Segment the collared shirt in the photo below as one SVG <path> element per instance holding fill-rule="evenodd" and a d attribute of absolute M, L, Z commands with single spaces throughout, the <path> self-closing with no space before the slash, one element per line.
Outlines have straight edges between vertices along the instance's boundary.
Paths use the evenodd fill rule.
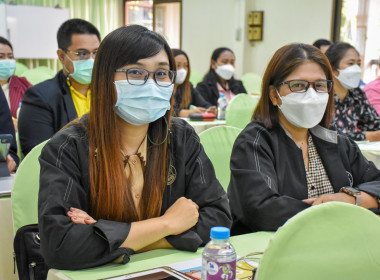
<path fill-rule="evenodd" d="M 67 82 L 68 86 L 69 86 L 74 105 L 76 109 L 78 117 L 80 118 L 81 117 L 85 114 L 89 112 L 90 108 L 91 94 L 91 90 L 89 89 L 88 88 L 87 92 L 86 96 L 85 96 L 77 91 L 69 82 Z"/>
<path fill-rule="evenodd" d="M 217 82 L 217 87 L 220 94 L 224 94 L 228 104 L 235 96 L 235 95 L 229 88 L 228 83 L 226 83 L 226 89 L 225 89 L 218 83 Z"/>
<path fill-rule="evenodd" d="M 369 103 L 363 91 L 359 88 L 354 88 L 356 89 L 349 90 L 343 102 L 336 94 L 334 95 L 335 103 L 335 112 L 334 121 L 339 133 L 345 134 L 352 139 L 356 141 L 361 141 L 366 139 L 365 131 L 373 131 L 380 130 L 380 117 Z"/>
<path fill-rule="evenodd" d="M 379 115 L 380 113 L 380 75 L 378 78 L 364 86 L 364 90 L 367 98 L 369 102 L 374 108 Z"/>
<path fill-rule="evenodd" d="M 143 169 L 146 165 L 147 141 L 146 135 L 144 139 L 138 149 L 137 153 L 133 155 L 126 155 L 123 153 L 125 160 L 125 169 L 126 175 L 129 180 L 131 184 L 131 190 L 133 197 L 135 203 L 136 209 L 139 209 L 139 204 L 143 190 L 144 180 Z"/>
<path fill-rule="evenodd" d="M 315 198 L 327 193 L 333 194 L 334 192 L 330 181 L 328 177 L 320 157 L 317 151 L 311 136 L 309 133 L 308 140 L 308 149 L 309 167 L 307 171 L 306 166 L 305 167 L 308 191 L 308 198 Z"/>
<path fill-rule="evenodd" d="M 9 83 L 7 83 L 1 86 L 7 101 L 9 109 L 10 107 L 10 102 L 9 87 Z"/>

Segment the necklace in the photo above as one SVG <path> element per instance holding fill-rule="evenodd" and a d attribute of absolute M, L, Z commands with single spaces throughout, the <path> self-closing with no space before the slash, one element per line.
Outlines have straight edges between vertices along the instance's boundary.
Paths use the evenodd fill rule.
<path fill-rule="evenodd" d="M 141 199 L 143 186 L 142 187 L 141 191 L 137 191 L 135 187 L 134 186 L 135 183 L 133 179 L 133 174 L 130 174 L 134 169 L 137 174 L 141 174 L 139 170 L 136 170 L 137 166 L 141 167 L 142 172 L 144 173 L 145 165 L 145 161 L 140 152 L 138 152 L 134 155 L 128 155 L 130 154 L 125 146 L 123 151 L 123 149 L 121 149 L 121 153 L 123 157 L 124 170 L 128 164 L 129 168 L 126 171 L 127 178 L 131 176 L 132 176 L 132 180 L 128 180 L 132 183 L 130 187 L 131 187 L 132 194 L 136 200 L 137 200 Z M 145 142 L 146 138 L 145 136 L 144 138 L 138 147 L 137 150 L 138 151 L 143 143 Z M 135 157 L 137 156 L 140 161 L 136 167 L 135 165 L 138 161 Z M 132 164 L 131 166 L 129 162 L 131 156 L 132 156 L 131 160 Z M 135 166 L 135 167 L 131 167 L 132 165 Z"/>

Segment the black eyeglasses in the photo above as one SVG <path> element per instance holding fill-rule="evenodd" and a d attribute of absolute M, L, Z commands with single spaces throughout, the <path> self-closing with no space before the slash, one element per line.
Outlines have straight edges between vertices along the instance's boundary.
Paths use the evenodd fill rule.
<path fill-rule="evenodd" d="M 91 58 L 91 55 L 94 59 L 97 53 L 97 50 L 92 52 L 88 51 L 89 50 L 84 50 L 76 51 L 66 50 L 66 52 L 69 52 L 75 54 L 78 58 L 80 60 L 86 60 Z"/>
<path fill-rule="evenodd" d="M 289 88 L 292 92 L 305 92 L 309 89 L 310 85 L 312 85 L 315 91 L 320 93 L 324 92 L 328 92 L 332 89 L 333 83 L 333 81 L 329 80 L 319 80 L 314 82 L 310 82 L 303 80 L 288 80 L 290 81 L 285 81 L 278 84 L 278 87 L 283 86 L 281 85 L 287 84 Z"/>
<path fill-rule="evenodd" d="M 127 69 L 118 69 L 114 72 L 125 72 L 127 80 L 129 84 L 138 86 L 143 85 L 146 83 L 149 78 L 150 74 L 153 74 L 153 78 L 156 84 L 162 87 L 168 87 L 174 83 L 176 72 L 171 70 L 161 69 L 152 72 L 142 68 L 131 68 Z"/>

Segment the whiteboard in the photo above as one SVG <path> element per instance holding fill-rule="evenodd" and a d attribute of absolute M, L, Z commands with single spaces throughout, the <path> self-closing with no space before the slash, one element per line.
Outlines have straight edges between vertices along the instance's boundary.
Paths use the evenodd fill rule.
<path fill-rule="evenodd" d="M 69 19 L 69 9 L 65 9 L 45 7 L 20 5 L 5 5 L 6 20 L 8 39 L 13 46 L 14 52 L 14 56 L 19 59 L 25 58 L 32 59 L 56 59 L 57 55 L 56 52 L 58 48 L 57 41 L 57 33 L 58 29 L 62 23 Z"/>

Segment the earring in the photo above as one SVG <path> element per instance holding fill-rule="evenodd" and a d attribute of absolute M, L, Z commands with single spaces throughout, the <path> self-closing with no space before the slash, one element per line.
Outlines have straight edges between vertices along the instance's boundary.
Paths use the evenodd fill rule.
<path fill-rule="evenodd" d="M 168 123 L 165 117 L 163 117 L 164 120 L 167 128 L 166 130 L 166 134 L 164 138 L 160 143 L 156 143 L 151 140 L 149 136 L 149 132 L 147 135 L 147 138 L 150 143 L 155 146 L 157 146 L 161 145 L 165 142 L 168 137 L 169 131 Z"/>

